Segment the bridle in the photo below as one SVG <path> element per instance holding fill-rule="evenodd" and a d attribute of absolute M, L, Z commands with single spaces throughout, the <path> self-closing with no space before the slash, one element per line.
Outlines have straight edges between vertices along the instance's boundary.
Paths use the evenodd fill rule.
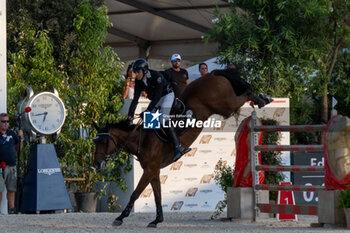
<path fill-rule="evenodd" d="M 100 168 L 101 167 L 105 166 L 106 162 L 107 161 L 111 159 L 114 160 L 119 154 L 124 148 L 125 150 L 126 145 L 131 134 L 129 134 L 124 144 L 119 147 L 117 143 L 111 135 L 110 132 L 100 132 L 102 133 L 97 133 L 95 138 L 92 140 L 95 142 L 97 142 L 107 137 L 108 140 L 107 141 L 105 149 L 105 152 L 95 152 L 95 155 L 102 155 L 104 159 L 103 160 L 100 164 Z M 116 148 L 119 148 L 111 155 L 110 155 L 107 153 L 110 141 L 112 141 Z M 140 127 L 142 120 L 142 118 L 140 118 L 140 119 L 137 124 L 137 125 L 133 131 L 133 132 L 136 131 L 137 128 Z M 140 139 L 139 142 L 137 150 L 139 154 L 140 144 Z M 140 130 L 140 136 L 139 136 L 141 139 L 141 132 Z M 138 160 L 137 158 L 134 159 Z"/>
<path fill-rule="evenodd" d="M 117 149 L 117 151 L 116 152 L 111 155 L 113 156 L 111 156 L 107 153 L 110 141 L 112 141 L 116 148 L 118 148 L 118 145 L 114 139 L 109 132 L 107 133 L 97 133 L 96 137 L 93 140 L 97 142 L 98 141 L 102 140 L 102 138 L 108 137 L 106 138 L 108 139 L 107 141 L 105 149 L 105 152 L 95 152 L 96 156 L 98 154 L 103 155 L 104 160 L 108 161 L 108 160 L 112 159 L 114 160 L 120 152 L 123 149 L 121 148 Z M 101 137 L 101 140 L 100 138 Z"/>

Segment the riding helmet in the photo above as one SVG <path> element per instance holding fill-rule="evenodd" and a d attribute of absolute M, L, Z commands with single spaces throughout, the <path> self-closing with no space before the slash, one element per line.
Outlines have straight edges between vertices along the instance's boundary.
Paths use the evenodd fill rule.
<path fill-rule="evenodd" d="M 148 69 L 148 64 L 146 60 L 142 58 L 140 58 L 136 59 L 133 63 L 132 68 L 134 73 L 135 72 L 138 71 L 142 69 L 144 72 L 147 68 L 148 71 L 149 67 Z"/>

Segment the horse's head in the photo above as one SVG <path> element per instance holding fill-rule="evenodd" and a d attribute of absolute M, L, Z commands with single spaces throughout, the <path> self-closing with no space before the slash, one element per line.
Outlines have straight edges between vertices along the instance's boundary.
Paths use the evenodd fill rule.
<path fill-rule="evenodd" d="M 110 134 L 110 128 L 108 124 L 104 127 L 102 128 L 98 127 L 96 123 L 93 123 L 93 124 L 97 131 L 97 135 L 96 136 L 93 140 L 95 144 L 94 163 L 95 168 L 98 169 L 105 169 L 106 167 L 106 160 L 108 160 L 111 154 L 112 154 L 116 151 L 117 147 L 117 143 L 115 138 Z"/>

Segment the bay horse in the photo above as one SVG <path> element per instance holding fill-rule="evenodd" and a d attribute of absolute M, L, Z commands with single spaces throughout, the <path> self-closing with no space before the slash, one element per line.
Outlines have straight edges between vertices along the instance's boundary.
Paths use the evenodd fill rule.
<path fill-rule="evenodd" d="M 142 176 L 127 205 L 120 215 L 114 221 L 112 225 L 117 226 L 122 224 L 124 218 L 129 216 L 135 202 L 146 187 L 150 182 L 152 187 L 155 199 L 156 209 L 156 219 L 147 225 L 150 227 L 156 227 L 158 223 L 163 222 L 163 215 L 161 199 L 160 170 L 161 169 L 173 163 L 173 145 L 162 141 L 157 137 L 154 131 L 133 125 L 126 124 L 126 121 L 122 121 L 117 124 L 102 128 L 95 126 L 97 130 L 97 134 L 95 140 L 94 166 L 99 169 L 104 162 L 107 156 L 114 153 L 118 149 L 122 149 L 136 156 L 140 163 L 143 170 Z M 249 90 L 249 85 L 240 76 L 239 71 L 230 69 L 228 70 L 216 70 L 190 83 L 185 89 L 180 98 L 187 107 L 191 109 L 197 120 L 206 121 L 212 114 L 218 114 L 226 118 L 237 112 L 246 101 L 251 101 L 261 107 L 273 100 L 269 98 L 265 98 L 266 96 L 257 96 Z M 180 137 L 180 141 L 184 148 L 188 148 L 195 140 L 203 128 L 190 128 Z"/>

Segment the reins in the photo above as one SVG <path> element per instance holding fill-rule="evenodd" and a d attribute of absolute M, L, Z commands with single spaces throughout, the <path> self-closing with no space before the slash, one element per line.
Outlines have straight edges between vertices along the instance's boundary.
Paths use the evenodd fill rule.
<path fill-rule="evenodd" d="M 131 135 L 139 128 L 143 121 L 144 120 L 140 117 L 139 121 L 137 123 L 134 128 L 128 135 L 124 143 L 119 146 L 118 145 L 114 139 L 113 136 L 111 136 L 110 132 L 104 133 L 97 133 L 97 135 L 95 136 L 108 137 L 109 141 L 108 139 L 106 146 L 106 149 L 104 153 L 100 152 L 96 152 L 96 154 L 100 154 L 106 157 L 107 157 L 106 160 L 110 159 L 114 160 L 121 151 L 121 150 L 126 149 L 126 146 Z M 109 146 L 109 142 L 111 139 L 116 148 L 118 148 L 117 151 L 110 156 L 108 156 L 107 151 Z M 140 153 L 141 143 L 142 130 L 140 130 L 139 137 L 139 141 L 137 147 L 137 154 L 139 154 Z M 132 154 L 135 160 L 139 161 L 137 157 L 136 156 Z"/>

